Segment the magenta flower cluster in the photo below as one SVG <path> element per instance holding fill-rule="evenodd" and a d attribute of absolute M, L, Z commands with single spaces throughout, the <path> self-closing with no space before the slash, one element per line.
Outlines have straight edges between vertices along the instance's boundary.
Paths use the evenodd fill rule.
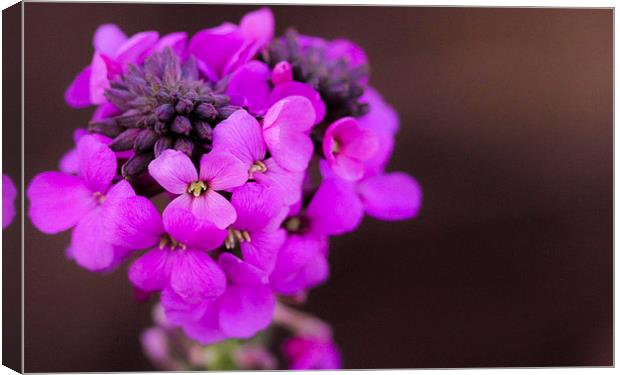
<path fill-rule="evenodd" d="M 368 63 L 362 48 L 345 39 L 330 41 L 290 31 L 274 39 L 274 18 L 269 8 L 246 14 L 238 25 L 229 23 L 200 31 L 190 38 L 183 31 L 161 36 L 153 30 L 127 37 L 117 25 L 101 25 L 94 34 L 92 63 L 79 74 L 64 95 L 71 107 L 97 106 L 88 128 L 75 130 L 75 147 L 63 156 L 58 171 L 42 172 L 31 181 L 27 190 L 29 218 L 40 231 L 51 234 L 72 230 L 67 255 L 79 265 L 91 271 L 110 271 L 136 252 L 145 250 L 129 268 L 129 280 L 140 294 L 159 293 L 167 320 L 203 345 L 231 338 L 249 338 L 272 323 L 277 296 L 298 296 L 329 278 L 328 238 L 356 230 L 365 214 L 380 220 L 402 220 L 416 216 L 421 204 L 421 187 L 406 173 L 386 171 L 399 125 L 397 114 L 368 83 Z M 321 352 L 333 353 L 331 345 L 297 338 L 286 345 L 298 369 L 318 361 Z M 333 356 L 321 360 L 326 367 L 337 367 L 339 360 Z"/>

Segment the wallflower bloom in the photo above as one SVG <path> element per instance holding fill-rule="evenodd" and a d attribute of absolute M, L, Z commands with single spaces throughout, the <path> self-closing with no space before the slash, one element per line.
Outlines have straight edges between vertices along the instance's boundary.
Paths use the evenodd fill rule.
<path fill-rule="evenodd" d="M 29 216 L 35 227 L 45 233 L 57 233 L 75 227 L 72 234 L 69 252 L 78 264 L 92 271 L 108 270 L 118 264 L 128 254 L 128 249 L 111 244 L 102 232 L 103 218 L 118 200 L 136 194 L 126 181 L 122 181 L 113 186 L 111 184 L 116 172 L 116 159 L 112 151 L 94 137 L 89 135 L 81 138 L 77 147 L 79 163 L 79 171 L 77 176 L 59 172 L 45 172 L 36 176 L 30 184 L 26 193 L 30 201 Z"/>
<path fill-rule="evenodd" d="M 299 206 L 293 207 L 284 225 L 289 234 L 286 241 L 279 252 L 275 268 L 270 277 L 272 287 L 280 293 L 287 295 L 292 295 L 319 284 L 326 280 L 329 274 L 329 268 L 327 260 L 328 250 L 328 236 L 341 234 L 354 230 L 360 223 L 363 216 L 363 205 L 355 193 L 345 182 L 335 179 L 325 179 L 304 212 L 300 211 Z"/>
<path fill-rule="evenodd" d="M 364 162 L 372 158 L 379 147 L 378 138 L 372 130 L 359 126 L 356 120 L 351 117 L 345 117 L 333 123 L 327 129 L 323 141 L 323 152 L 326 159 L 332 169 L 338 176 L 347 180 L 357 180 L 363 177 L 365 168 Z"/>
<path fill-rule="evenodd" d="M 273 36 L 274 24 L 273 13 L 267 8 L 263 8 L 245 15 L 238 26 L 230 23 L 225 23 L 217 27 L 206 29 L 199 32 L 192 37 L 188 45 L 189 52 L 198 59 L 201 71 L 211 80 L 215 82 L 244 64 L 254 57 L 260 48 L 270 41 Z"/>
<path fill-rule="evenodd" d="M 309 133 L 314 123 L 315 115 L 311 102 L 303 96 L 291 96 L 279 101 L 269 108 L 263 120 L 263 137 L 274 160 L 283 168 L 290 171 L 297 172 L 305 170 L 312 156 L 314 147 Z"/>
<path fill-rule="evenodd" d="M 130 63 L 141 63 L 144 59 L 154 48 L 159 38 L 159 34 L 154 31 L 150 31 L 138 33 L 128 38 L 118 26 L 111 24 L 107 24 L 99 27 L 95 33 L 93 43 L 95 50 L 91 64 L 80 73 L 65 93 L 66 102 L 71 106 L 77 108 L 92 105 L 100 105 L 106 102 L 104 92 L 109 86 L 109 79 L 123 72 Z"/>
<path fill-rule="evenodd" d="M 231 203 L 216 191 L 230 189 L 241 185 L 249 179 L 247 170 L 240 161 L 230 154 L 213 152 L 204 155 L 200 162 L 200 172 L 198 173 L 189 157 L 180 151 L 172 150 L 166 150 L 156 159 L 150 163 L 148 169 L 151 176 L 170 193 L 180 195 L 168 205 L 167 209 L 175 207 L 184 208 L 190 211 L 197 217 L 212 222 L 218 227 L 224 229 L 236 220 L 236 213 Z"/>
<path fill-rule="evenodd" d="M 285 342 L 284 347 L 284 352 L 289 362 L 289 368 L 295 370 L 338 369 L 341 367 L 341 362 L 339 350 L 331 340 L 308 337 L 293 337 Z"/>
<path fill-rule="evenodd" d="M 210 223 L 199 220 L 186 210 L 179 208 L 166 209 L 162 218 L 149 200 L 143 197 L 135 196 L 121 201 L 117 204 L 105 229 L 108 236 L 114 243 L 132 249 L 142 249 L 156 246 L 133 263 L 129 271 L 129 278 L 135 287 L 143 291 L 152 292 L 165 290 L 172 291 L 182 299 L 190 303 L 197 303 L 219 297 L 224 291 L 226 283 L 224 273 L 206 252 L 223 244 L 226 232 L 215 227 Z"/>
<path fill-rule="evenodd" d="M 250 338 L 262 329 L 268 326 L 272 319 L 275 307 L 275 298 L 272 291 L 269 287 L 267 275 L 264 271 L 245 262 L 230 253 L 224 253 L 219 258 L 219 265 L 226 273 L 228 284 L 223 295 L 217 301 L 204 303 L 199 306 L 189 304 L 179 299 L 175 293 L 166 293 L 162 295 L 162 304 L 166 311 L 167 317 L 172 324 L 180 325 L 188 336 L 205 345 L 231 338 Z"/>
<path fill-rule="evenodd" d="M 5 174 L 2 174 L 2 228 L 4 229 L 8 227 L 11 223 L 16 213 L 15 206 L 15 201 L 17 194 L 17 190 L 15 185 L 9 176 Z"/>
<path fill-rule="evenodd" d="M 278 190 L 282 197 L 283 203 L 288 204 L 293 204 L 301 198 L 301 186 L 304 176 L 303 171 L 288 171 L 277 163 L 271 158 L 266 158 L 267 149 L 263 136 L 261 126 L 256 119 L 244 110 L 239 110 L 232 114 L 228 119 L 221 122 L 213 131 L 213 152 L 229 152 L 243 163 L 247 170 L 249 178 L 264 186 L 273 188 Z"/>
<path fill-rule="evenodd" d="M 232 203 L 237 213 L 237 220 L 229 229 L 229 235 L 226 241 L 226 248 L 233 249 L 238 242 L 244 261 L 263 270 L 268 274 L 272 271 L 275 264 L 277 253 L 284 241 L 286 236 L 285 230 L 280 227 L 286 211 L 278 190 L 270 189 L 255 183 L 249 183 L 235 190 L 232 197 Z"/>

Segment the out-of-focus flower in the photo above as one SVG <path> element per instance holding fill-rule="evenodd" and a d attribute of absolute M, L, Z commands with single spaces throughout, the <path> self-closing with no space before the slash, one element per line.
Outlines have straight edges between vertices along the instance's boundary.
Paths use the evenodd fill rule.
<path fill-rule="evenodd" d="M 270 9 L 262 8 L 244 15 L 239 25 L 225 23 L 217 27 L 207 29 L 200 31 L 191 38 L 188 48 L 190 53 L 197 58 L 201 71 L 212 81 L 216 82 L 221 78 L 232 72 L 253 58 L 259 50 L 273 38 L 274 22 L 273 15 Z"/>
<path fill-rule="evenodd" d="M 10 225 L 14 218 L 16 213 L 15 205 L 15 201 L 17 194 L 17 189 L 14 183 L 8 175 L 2 173 L 2 228 L 5 229 Z"/>
<path fill-rule="evenodd" d="M 293 77 L 294 81 L 305 83 L 317 90 L 327 106 L 330 123 L 338 118 L 348 116 L 358 117 L 367 113 L 369 106 L 359 99 L 363 94 L 367 80 L 368 70 L 367 59 L 362 49 L 350 41 L 344 39 L 340 39 L 330 42 L 320 38 L 300 35 L 295 30 L 288 30 L 282 38 L 277 38 L 263 51 L 261 58 L 272 68 L 284 60 L 293 67 Z"/>
<path fill-rule="evenodd" d="M 248 180 L 248 171 L 239 160 L 227 153 L 212 152 L 204 155 L 200 162 L 200 172 L 198 173 L 188 156 L 181 152 L 173 150 L 166 150 L 156 159 L 150 163 L 148 169 L 151 176 L 170 193 L 180 195 L 168 205 L 167 209 L 175 207 L 184 208 L 191 212 L 198 218 L 207 220 L 214 223 L 218 227 L 223 229 L 234 222 L 237 216 L 233 206 L 218 191 L 229 189 L 240 186 Z"/>
<path fill-rule="evenodd" d="M 77 176 L 59 172 L 45 172 L 38 175 L 32 180 L 26 192 L 30 201 L 29 216 L 34 225 L 44 233 L 57 233 L 75 227 L 72 234 L 69 254 L 82 266 L 92 271 L 101 271 L 113 268 L 128 254 L 128 249 L 111 243 L 102 230 L 104 217 L 117 200 L 136 194 L 126 181 L 122 181 L 111 187 L 116 171 L 116 159 L 114 153 L 105 145 L 92 136 L 88 135 L 81 138 L 77 147 L 79 171 Z"/>
<path fill-rule="evenodd" d="M 331 340 L 321 339 L 310 337 L 294 337 L 285 342 L 284 347 L 284 352 L 289 361 L 289 368 L 295 370 L 332 369 L 339 369 L 341 366 L 341 362 L 339 350 Z"/>
<path fill-rule="evenodd" d="M 224 294 L 216 301 L 203 303 L 199 306 L 193 305 L 179 299 L 177 295 L 169 292 L 162 294 L 162 304 L 166 312 L 168 320 L 173 324 L 180 325 L 188 336 L 203 344 L 209 344 L 231 338 L 251 338 L 259 331 L 267 327 L 272 319 L 275 306 L 275 297 L 268 283 L 267 273 L 229 253 L 223 253 L 219 258 L 219 265 L 225 271 L 228 283 Z"/>

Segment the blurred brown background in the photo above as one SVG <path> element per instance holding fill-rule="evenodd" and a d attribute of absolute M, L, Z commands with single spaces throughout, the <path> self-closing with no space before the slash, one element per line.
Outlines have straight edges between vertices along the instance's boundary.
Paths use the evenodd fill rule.
<path fill-rule="evenodd" d="M 422 214 L 413 221 L 388 223 L 367 219 L 357 232 L 331 240 L 331 281 L 311 293 L 307 309 L 332 323 L 347 368 L 612 365 L 612 48 L 613 10 L 599 9 L 527 9 L 273 6 L 279 34 L 288 26 L 327 38 L 348 37 L 366 48 L 373 71 L 371 82 L 400 111 L 401 127 L 390 169 L 408 171 L 420 181 L 425 193 Z M 152 368 L 142 354 L 137 335 L 150 323 L 150 306 L 134 302 L 124 268 L 104 276 L 81 270 L 62 255 L 70 235 L 46 236 L 27 223 L 25 257 L 25 371 L 92 371 L 145 370 Z M 73 4 L 25 4 L 25 181 L 41 171 L 55 169 L 62 154 L 71 146 L 73 128 L 85 125 L 92 110 L 72 110 L 63 102 L 63 92 L 76 74 L 91 60 L 91 36 L 98 25 L 113 21 L 130 34 L 151 28 L 164 33 L 183 29 L 191 33 L 227 21 L 237 22 L 243 13 L 256 7 L 202 5 Z"/>

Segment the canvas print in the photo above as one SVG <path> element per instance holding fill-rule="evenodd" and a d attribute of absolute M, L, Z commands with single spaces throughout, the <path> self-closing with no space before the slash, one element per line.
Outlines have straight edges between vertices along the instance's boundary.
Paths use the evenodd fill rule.
<path fill-rule="evenodd" d="M 147 4 L 25 3 L 23 9 L 23 88 L 21 127 L 3 128 L 5 146 L 12 164 L 3 167 L 2 192 L 4 257 L 9 248 L 17 254 L 4 263 L 24 262 L 7 275 L 23 279 L 23 295 L 4 298 L 23 314 L 23 331 L 9 329 L 3 339 L 23 342 L 23 347 L 4 353 L 5 358 L 23 358 L 23 371 L 191 371 L 365 369 L 456 367 L 611 366 L 612 362 L 612 11 L 607 9 L 369 7 Z"/>

